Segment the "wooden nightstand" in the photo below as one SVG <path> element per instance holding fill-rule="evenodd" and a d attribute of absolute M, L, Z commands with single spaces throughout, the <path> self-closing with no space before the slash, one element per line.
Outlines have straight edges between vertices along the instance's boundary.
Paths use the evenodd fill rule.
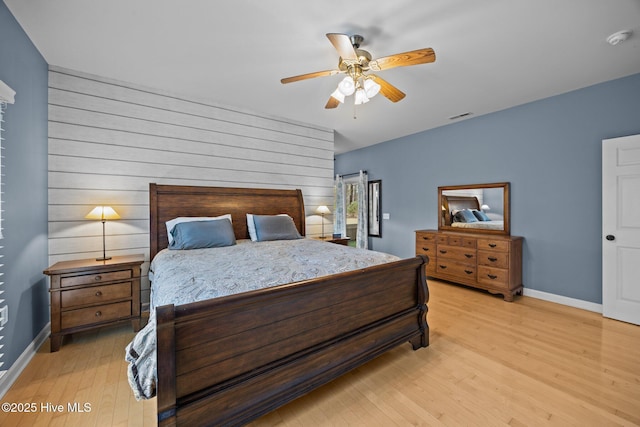
<path fill-rule="evenodd" d="M 321 240 L 327 242 L 348 246 L 348 244 L 350 240 L 351 239 L 347 237 L 343 238 L 335 238 L 327 236 L 328 237 L 321 238 L 323 237 L 314 237 L 314 239 Z"/>
<path fill-rule="evenodd" d="M 58 262 L 44 271 L 50 278 L 51 314 L 51 352 L 59 351 L 64 335 L 86 330 L 127 319 L 131 320 L 134 331 L 140 330 L 140 287 L 141 265 L 144 261 L 144 255 L 117 256 L 105 261 L 98 261 L 91 259 Z"/>

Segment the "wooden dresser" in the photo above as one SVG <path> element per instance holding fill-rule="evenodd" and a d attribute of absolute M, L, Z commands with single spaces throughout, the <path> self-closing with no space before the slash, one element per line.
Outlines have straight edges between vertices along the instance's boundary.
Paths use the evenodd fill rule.
<path fill-rule="evenodd" d="M 427 270 L 428 276 L 487 290 L 492 293 L 503 294 L 505 301 L 513 301 L 514 295 L 521 293 L 523 289 L 522 278 L 522 237 L 432 230 L 416 230 L 416 255 L 426 255 L 430 258 Z"/>
<path fill-rule="evenodd" d="M 101 261 L 90 259 L 58 262 L 43 272 L 50 276 L 51 316 L 51 352 L 59 351 L 64 335 L 90 329 L 126 319 L 131 319 L 134 331 L 139 331 L 141 318 L 140 307 L 140 289 L 141 265 L 144 261 L 144 255 L 129 255 L 125 256 L 114 256 L 111 260 Z"/>

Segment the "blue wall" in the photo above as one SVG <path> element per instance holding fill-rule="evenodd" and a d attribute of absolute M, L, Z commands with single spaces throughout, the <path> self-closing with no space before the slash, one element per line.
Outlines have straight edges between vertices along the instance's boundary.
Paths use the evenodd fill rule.
<path fill-rule="evenodd" d="M 3 370 L 9 368 L 49 321 L 49 305 L 48 284 L 42 272 L 47 266 L 47 105 L 48 65 L 18 24 L 4 3 L 0 1 L 0 79 L 17 92 L 15 104 L 9 105 L 5 113 L 5 130 L 3 180 L 3 212 L 4 239 L 0 240 L 0 245 L 4 246 L 4 298 L 9 306 L 9 322 L 2 331 L 5 338 Z"/>
<path fill-rule="evenodd" d="M 523 270 L 524 287 L 601 304 L 602 283 L 601 252 L 601 151 L 602 139 L 640 133 L 640 73 L 612 81 L 394 140 L 336 156 L 335 173 L 349 173 L 362 169 L 367 170 L 371 179 L 382 179 L 382 212 L 390 214 L 390 220 L 382 220 L 382 238 L 371 238 L 371 248 L 405 257 L 414 256 L 414 230 L 437 228 L 437 186 L 507 181 L 511 183 L 511 234 L 525 236 Z"/>

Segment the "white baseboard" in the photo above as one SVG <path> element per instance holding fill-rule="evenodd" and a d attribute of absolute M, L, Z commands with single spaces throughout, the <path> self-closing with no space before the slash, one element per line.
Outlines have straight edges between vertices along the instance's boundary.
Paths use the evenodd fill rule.
<path fill-rule="evenodd" d="M 17 379 L 21 373 L 26 367 L 42 344 L 49 338 L 50 332 L 50 323 L 47 323 L 41 331 L 29 345 L 0 379 L 0 399 L 2 399 L 6 393 Z"/>
<path fill-rule="evenodd" d="M 581 300 L 540 291 L 531 289 L 525 287 L 523 294 L 527 296 L 548 301 L 565 305 L 590 311 L 600 313 L 602 313 L 602 304 L 593 303 L 588 301 Z"/>

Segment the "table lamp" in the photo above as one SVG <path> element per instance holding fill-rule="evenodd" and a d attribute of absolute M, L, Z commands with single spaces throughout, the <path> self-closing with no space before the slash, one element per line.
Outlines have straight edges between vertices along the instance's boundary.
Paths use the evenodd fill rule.
<path fill-rule="evenodd" d="M 324 218 L 325 214 L 330 214 L 331 212 L 327 206 L 325 205 L 320 205 L 316 210 L 317 213 L 321 214 L 322 218 L 322 234 L 321 238 L 323 239 L 325 238 L 324 231 Z"/>
<path fill-rule="evenodd" d="M 105 226 L 106 220 L 115 220 L 120 218 L 119 214 L 110 206 L 97 206 L 92 210 L 84 217 L 87 219 L 94 219 L 102 221 L 103 247 L 103 257 L 99 258 L 96 258 L 96 261 L 103 261 L 111 259 L 113 257 L 107 257 L 106 254 L 105 231 Z"/>

